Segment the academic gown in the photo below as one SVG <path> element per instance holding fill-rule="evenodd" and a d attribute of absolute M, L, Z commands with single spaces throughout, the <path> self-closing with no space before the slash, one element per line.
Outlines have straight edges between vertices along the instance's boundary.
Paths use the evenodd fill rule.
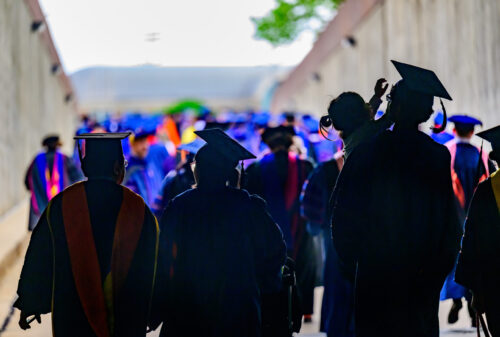
<path fill-rule="evenodd" d="M 195 183 L 194 176 L 190 167 L 190 163 L 186 163 L 178 169 L 170 172 L 165 178 L 163 182 L 159 192 L 151 208 L 153 212 L 158 218 L 162 215 L 163 211 L 170 201 L 176 196 L 182 193 L 191 188 Z"/>
<path fill-rule="evenodd" d="M 33 230 L 46 206 L 51 199 L 65 188 L 70 185 L 82 179 L 83 177 L 80 171 L 75 165 L 72 159 L 58 151 L 48 151 L 37 155 L 30 165 L 25 176 L 25 186 L 31 193 L 31 197 L 28 230 Z M 53 183 L 51 186 L 51 180 Z"/>
<path fill-rule="evenodd" d="M 343 163 L 342 157 L 322 163 L 314 169 L 304 186 L 301 203 L 303 216 L 308 220 L 308 224 L 315 232 L 322 232 L 323 236 L 325 254 L 323 274 L 324 289 L 321 312 L 320 331 L 326 332 L 328 337 L 354 337 L 354 293 L 352 285 L 341 272 L 341 263 L 332 242 L 330 223 L 331 216 L 330 199 L 338 176 Z"/>
<path fill-rule="evenodd" d="M 20 278 L 17 293 L 19 297 L 14 306 L 30 315 L 52 313 L 53 335 L 57 337 L 84 337 L 97 336 L 89 322 L 83 308 L 81 298 L 76 287 L 62 213 L 62 199 L 66 190 L 55 197 L 42 216 L 31 237 Z M 114 300 L 114 336 L 145 336 L 151 298 L 156 255 L 156 244 L 158 232 L 156 221 L 146 206 L 142 228 L 129 270 L 119 294 Z M 122 202 L 124 187 L 107 180 L 90 180 L 79 184 L 84 184 L 101 278 L 104 287 L 105 275 L 109 274 L 115 231 L 115 225 Z M 50 226 L 46 218 L 50 217 Z"/>
<path fill-rule="evenodd" d="M 460 223 L 464 224 L 466 219 L 466 215 L 476 187 L 481 176 L 489 171 L 490 167 L 486 168 L 484 163 L 480 156 L 480 152 L 473 144 L 453 140 L 452 143 L 447 143 L 452 154 L 452 158 L 453 174 L 456 174 L 456 180 L 455 184 L 459 186 L 458 191 L 455 191 L 457 199 L 457 210 L 459 217 Z M 455 299 L 459 299 L 463 297 L 470 301 L 471 297 L 469 291 L 464 287 L 458 284 L 454 281 L 455 267 L 447 278 L 441 292 L 441 300 L 445 300 L 450 298 Z M 480 172 L 478 172 L 478 162 L 481 161 L 479 165 Z M 460 201 L 462 199 L 463 206 Z M 490 165 L 490 162 L 485 163 Z"/>
<path fill-rule="evenodd" d="M 166 209 L 160 222 L 162 232 L 160 242 L 160 255 L 167 257 L 160 261 L 158 272 L 165 279 L 161 283 L 166 290 L 163 295 L 159 294 L 157 298 L 166 298 L 163 303 L 164 320 L 161 336 L 250 337 L 261 337 L 261 313 L 260 294 L 278 292 L 281 288 L 281 267 L 284 265 L 286 250 L 281 231 L 267 212 L 265 202 L 257 196 L 251 196 L 246 191 L 228 187 L 216 190 L 197 188 L 187 191 L 173 199 Z"/>
<path fill-rule="evenodd" d="M 309 161 L 300 159 L 298 155 L 285 151 L 265 155 L 261 160 L 250 165 L 247 170 L 247 188 L 249 192 L 259 195 L 268 203 L 270 214 L 280 227 L 283 233 L 287 247 L 288 254 L 296 263 L 297 286 L 303 314 L 313 314 L 314 289 L 317 281 L 317 267 L 315 244 L 312 236 L 306 231 L 306 221 L 300 214 L 300 195 L 303 184 L 313 168 Z"/>
<path fill-rule="evenodd" d="M 153 205 L 156 196 L 161 186 L 164 176 L 161 170 L 159 170 L 157 166 L 152 163 L 134 156 L 130 156 L 128 160 L 128 164 L 123 185 L 127 187 L 142 197 L 148 206 Z"/>
<path fill-rule="evenodd" d="M 171 170 L 175 169 L 176 163 L 175 157 L 170 156 L 165 145 L 160 142 L 156 142 L 150 145 L 148 154 L 146 160 L 149 165 L 153 165 L 160 176 L 162 180 Z"/>
<path fill-rule="evenodd" d="M 498 170 L 492 177 L 479 184 L 472 201 L 465 227 L 465 232 L 462 243 L 462 247 L 458 262 L 455 278 L 456 282 L 472 290 L 475 296 L 483 297 L 488 326 L 493 336 L 500 335 L 500 309 L 498 305 L 500 301 L 500 293 L 499 289 L 500 277 L 500 175 Z M 492 182 L 496 183 L 497 189 L 495 193 Z"/>
<path fill-rule="evenodd" d="M 355 316 L 356 336 L 416 336 L 437 337 L 439 333 L 438 311 L 440 290 L 447 275 L 453 267 L 458 252 L 461 229 L 455 209 L 450 170 L 450 155 L 445 147 L 436 143 L 426 135 L 416 130 L 397 130 L 385 131 L 372 142 L 360 145 L 346 161 L 336 184 L 333 199 L 332 233 L 335 247 L 340 257 L 346 275 L 355 281 Z"/>

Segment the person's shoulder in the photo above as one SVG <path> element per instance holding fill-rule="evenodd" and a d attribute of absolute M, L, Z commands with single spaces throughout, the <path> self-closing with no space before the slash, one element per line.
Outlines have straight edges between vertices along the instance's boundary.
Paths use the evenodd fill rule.
<path fill-rule="evenodd" d="M 194 198 L 196 198 L 199 196 L 199 192 L 197 188 L 193 188 L 185 191 L 174 197 L 170 202 L 171 205 L 178 206 L 190 201 Z"/>
<path fill-rule="evenodd" d="M 122 185 L 120 185 L 123 191 L 124 197 L 125 195 L 129 198 L 137 202 L 140 202 L 145 204 L 144 199 L 139 195 L 127 187 Z"/>
<path fill-rule="evenodd" d="M 313 170 L 314 166 L 313 162 L 311 160 L 303 158 L 299 158 L 299 162 L 306 168 L 309 170 Z"/>
<path fill-rule="evenodd" d="M 479 183 L 474 194 L 475 198 L 482 198 L 487 196 L 489 197 L 490 196 L 494 197 L 492 183 L 492 178 L 491 176 Z M 496 178 L 500 178 L 500 176 Z"/>
<path fill-rule="evenodd" d="M 423 133 L 420 133 L 420 137 L 422 145 L 425 146 L 425 150 L 427 151 L 429 156 L 435 161 L 446 165 L 450 165 L 451 159 L 451 155 L 448 146 L 438 143 L 429 136 Z"/>

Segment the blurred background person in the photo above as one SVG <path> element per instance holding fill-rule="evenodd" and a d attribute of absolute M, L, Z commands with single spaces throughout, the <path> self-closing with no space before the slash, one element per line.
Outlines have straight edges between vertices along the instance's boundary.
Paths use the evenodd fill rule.
<path fill-rule="evenodd" d="M 262 139 L 268 146 L 271 152 L 267 154 L 261 159 L 248 167 L 246 188 L 250 193 L 259 195 L 268 202 L 270 214 L 280 227 L 283 233 L 287 247 L 288 256 L 294 259 L 296 264 L 298 290 L 305 322 L 310 322 L 312 318 L 314 299 L 314 289 L 317 282 L 317 269 L 318 269 L 315 245 L 312 236 L 306 231 L 306 222 L 300 213 L 300 196 L 304 182 L 314 168 L 310 161 L 301 159 L 298 155 L 290 150 L 295 132 L 292 126 L 268 127 L 262 135 Z"/>
<path fill-rule="evenodd" d="M 42 213 L 45 209 L 49 201 L 68 186 L 78 181 L 84 179 L 82 173 L 75 165 L 71 158 L 59 151 L 61 143 L 58 135 L 49 135 L 43 139 L 42 145 L 46 150 L 39 153 L 29 166 L 25 178 L 25 185 L 31 194 L 30 212 L 29 217 L 28 229 L 32 231 L 37 223 Z"/>

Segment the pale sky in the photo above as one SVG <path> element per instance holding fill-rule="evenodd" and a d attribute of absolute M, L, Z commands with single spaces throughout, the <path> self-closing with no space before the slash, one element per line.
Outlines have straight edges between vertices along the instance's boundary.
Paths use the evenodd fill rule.
<path fill-rule="evenodd" d="M 304 32 L 298 40 L 289 46 L 274 48 L 268 42 L 254 39 L 254 26 L 249 17 L 265 15 L 274 5 L 274 0 L 40 0 L 65 69 L 69 74 L 84 67 L 99 65 L 128 66 L 150 63 L 166 66 L 242 66 L 265 65 L 294 65 L 301 61 L 310 49 L 314 40 L 314 33 Z M 158 33 L 159 40 L 153 43 L 146 41 L 149 33 Z"/>

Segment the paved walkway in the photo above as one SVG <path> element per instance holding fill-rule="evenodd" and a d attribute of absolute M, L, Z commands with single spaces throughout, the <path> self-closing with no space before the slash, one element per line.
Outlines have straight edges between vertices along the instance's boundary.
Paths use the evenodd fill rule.
<path fill-rule="evenodd" d="M 10 306 L 13 301 L 19 275 L 22 265 L 21 257 L 8 271 L 0 286 L 0 326 L 9 311 Z M 4 333 L 0 333 L 0 337 L 51 337 L 51 324 L 49 315 L 42 316 L 42 324 L 33 323 L 31 330 L 23 331 L 18 327 L 17 323 L 19 319 L 19 313 L 16 309 L 7 329 Z M 447 301 L 442 303 L 440 310 L 440 320 L 442 324 L 441 336 L 452 337 L 471 337 L 476 336 L 474 330 L 468 327 L 470 324 L 466 310 L 460 311 L 460 319 L 458 323 L 452 326 L 445 324 L 448 311 L 451 305 L 451 301 Z M 324 337 L 324 334 L 318 333 L 319 325 L 319 315 L 320 301 L 322 294 L 322 288 L 317 288 L 316 293 L 316 313 L 313 318 L 313 323 L 304 325 L 299 337 Z M 148 337 L 158 337 L 158 331 L 148 334 Z"/>

